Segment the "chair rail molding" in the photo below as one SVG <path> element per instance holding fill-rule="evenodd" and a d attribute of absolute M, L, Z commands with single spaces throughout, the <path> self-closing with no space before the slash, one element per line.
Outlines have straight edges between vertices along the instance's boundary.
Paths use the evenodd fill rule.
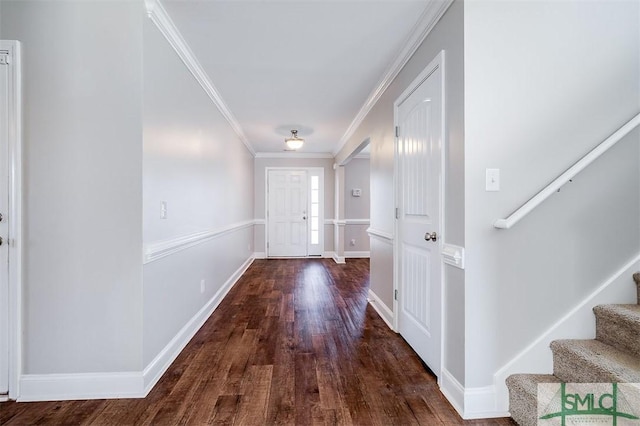
<path fill-rule="evenodd" d="M 255 220 L 244 221 L 223 227 L 199 232 L 166 240 L 145 245 L 143 252 L 143 263 L 146 264 L 202 243 L 212 239 L 220 237 L 229 233 L 250 227 L 256 224 Z"/>
<path fill-rule="evenodd" d="M 389 242 L 393 242 L 394 238 L 393 234 L 385 231 L 376 229 L 371 227 L 370 227 L 366 230 L 370 237 L 373 237 L 380 240 Z"/>

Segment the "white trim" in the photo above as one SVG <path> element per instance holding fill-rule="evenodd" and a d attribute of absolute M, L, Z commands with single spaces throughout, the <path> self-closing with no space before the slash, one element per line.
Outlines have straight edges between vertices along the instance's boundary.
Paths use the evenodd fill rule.
<path fill-rule="evenodd" d="M 379 230 L 372 227 L 369 227 L 367 230 L 368 235 L 379 240 L 389 242 L 393 242 L 394 240 L 394 235 L 385 231 Z"/>
<path fill-rule="evenodd" d="M 253 255 L 254 258 L 257 259 L 266 259 L 266 253 L 264 252 L 255 252 Z"/>
<path fill-rule="evenodd" d="M 508 392 L 505 381 L 509 375 L 523 372 L 548 374 L 553 370 L 552 354 L 549 345 L 553 340 L 565 338 L 582 339 L 594 339 L 595 333 L 593 307 L 600 304 L 629 303 L 635 304 L 637 300 L 636 287 L 629 277 L 640 268 L 640 252 L 584 299 L 540 335 L 495 373 L 493 381 L 496 390 L 497 408 L 501 410 L 508 410 Z"/>
<path fill-rule="evenodd" d="M 447 370 L 443 368 L 440 380 L 440 390 L 447 399 L 464 420 L 506 417 L 511 415 L 506 411 L 496 410 L 495 392 L 495 388 L 492 386 L 473 388 L 466 388 L 460 384 L 458 380 Z"/>
<path fill-rule="evenodd" d="M 23 142 L 22 115 L 22 67 L 21 44 L 17 41 L 10 41 L 0 40 L 0 47 L 4 50 L 10 50 L 11 61 L 8 71 L 8 96 L 7 103 L 8 131 L 9 195 L 7 216 L 9 223 L 7 243 L 9 247 L 8 284 L 8 342 L 9 346 L 8 363 L 8 398 L 17 399 L 20 395 L 20 375 L 22 371 L 22 262 L 23 255 L 22 250 L 22 149 Z"/>
<path fill-rule="evenodd" d="M 466 388 L 444 367 L 440 379 L 440 391 L 460 415 L 464 420 L 483 419 L 487 419 L 501 417 L 509 417 L 509 413 L 505 411 L 496 410 L 496 394 L 494 386 L 488 386 L 476 388 Z"/>
<path fill-rule="evenodd" d="M 218 306 L 227 294 L 253 262 L 254 258 L 250 257 L 236 270 L 216 293 L 192 318 L 176 335 L 154 359 L 145 367 L 143 372 L 144 384 L 144 395 L 146 396 L 148 393 L 167 370 L 171 364 L 177 357 Z"/>
<path fill-rule="evenodd" d="M 254 225 L 258 225 L 265 226 L 266 224 L 266 220 L 264 219 L 254 219 Z"/>
<path fill-rule="evenodd" d="M 464 407 L 465 389 L 453 375 L 444 367 L 441 372 L 440 383 L 440 391 L 446 398 L 462 418 L 464 414 Z"/>
<path fill-rule="evenodd" d="M 366 218 L 357 218 L 355 219 L 344 219 L 340 220 L 332 219 L 324 219 L 324 226 L 337 225 L 341 226 L 352 225 L 370 225 L 370 219 Z"/>
<path fill-rule="evenodd" d="M 345 251 L 344 256 L 346 258 L 370 258 L 370 251 Z"/>
<path fill-rule="evenodd" d="M 494 386 L 485 386 L 487 387 L 469 388 L 465 388 L 464 405 L 464 412 L 462 416 L 464 420 L 479 419 L 497 418 L 502 417 L 511 417 L 508 411 L 501 411 L 496 409 L 496 394 Z"/>
<path fill-rule="evenodd" d="M 370 137 L 367 137 L 340 163 L 341 167 L 347 164 L 352 160 L 355 158 L 360 158 L 360 153 L 365 154 L 361 151 L 363 150 L 370 145 Z M 369 159 L 370 157 L 369 153 L 366 153 L 366 158 Z"/>
<path fill-rule="evenodd" d="M 112 373 L 90 373 L 64 374 L 22 375 L 20 379 L 20 387 L 21 393 L 17 402 L 101 399 L 128 398 L 141 398 L 145 396 L 143 390 L 143 377 L 141 372 L 114 372 Z"/>
<path fill-rule="evenodd" d="M 493 227 L 500 229 L 509 229 L 521 220 L 543 202 L 552 195 L 556 193 L 579 173 L 586 168 L 597 159 L 615 145 L 634 129 L 640 125 L 640 112 L 631 119 L 601 143 L 581 158 L 574 164 L 535 195 L 514 211 L 507 218 L 495 220 Z"/>
<path fill-rule="evenodd" d="M 451 244 L 443 243 L 441 252 L 442 258 L 444 263 L 455 267 L 461 269 L 465 269 L 465 259 L 464 254 L 465 252 L 463 247 Z"/>
<path fill-rule="evenodd" d="M 368 289 L 368 302 L 383 320 L 392 331 L 396 331 L 392 325 L 393 319 L 393 312 L 372 289 Z"/>
<path fill-rule="evenodd" d="M 366 218 L 362 218 L 364 219 L 345 219 L 345 224 L 348 225 L 370 225 L 370 219 Z"/>
<path fill-rule="evenodd" d="M 250 220 L 243 222 L 236 223 L 224 227 L 203 231 L 188 235 L 174 238 L 169 240 L 162 241 L 148 244 L 144 246 L 144 265 L 164 257 L 197 245 L 207 241 L 254 225 L 255 220 Z"/>
<path fill-rule="evenodd" d="M 356 116 L 351 123 L 342 137 L 338 146 L 333 152 L 335 156 L 343 149 L 346 143 L 360 125 L 364 119 L 412 56 L 453 2 L 453 0 L 444 0 L 442 1 L 433 1 L 429 3 L 413 28 L 409 36 L 404 43 L 404 47 L 387 69 L 381 79 L 368 97 Z"/>
<path fill-rule="evenodd" d="M 324 258 L 328 258 L 333 259 L 335 263 L 340 264 L 345 264 L 346 262 L 345 257 L 338 256 L 335 251 L 324 251 L 322 257 Z"/>
<path fill-rule="evenodd" d="M 307 159 L 335 159 L 334 155 L 330 153 L 314 153 L 296 152 L 284 151 L 282 152 L 259 152 L 255 153 L 255 158 L 274 158 L 279 159 L 284 158 Z"/>
<path fill-rule="evenodd" d="M 224 101 L 221 95 L 215 87 L 185 40 L 159 0 L 145 0 L 146 11 L 151 20 L 161 32 L 188 69 L 204 90 L 251 154 L 255 156 L 255 151 L 249 142 L 239 123 Z"/>

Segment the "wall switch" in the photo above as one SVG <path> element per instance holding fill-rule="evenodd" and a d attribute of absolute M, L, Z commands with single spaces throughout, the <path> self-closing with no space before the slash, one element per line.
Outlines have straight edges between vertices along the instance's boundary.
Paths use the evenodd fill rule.
<path fill-rule="evenodd" d="M 354 188 L 353 190 L 352 188 L 352 196 L 355 197 L 360 197 L 362 193 L 362 190 L 358 188 Z"/>
<path fill-rule="evenodd" d="M 357 245 L 356 244 L 356 240 L 355 239 L 351 239 L 350 241 L 350 245 L 353 246 Z"/>
<path fill-rule="evenodd" d="M 167 202 L 165 201 L 161 201 L 161 205 L 160 216 L 161 219 L 167 219 Z"/>
<path fill-rule="evenodd" d="M 200 292 L 203 293 L 204 293 L 205 289 L 205 281 L 203 278 L 200 283 Z"/>
<path fill-rule="evenodd" d="M 486 169 L 486 191 L 500 191 L 500 169 Z"/>

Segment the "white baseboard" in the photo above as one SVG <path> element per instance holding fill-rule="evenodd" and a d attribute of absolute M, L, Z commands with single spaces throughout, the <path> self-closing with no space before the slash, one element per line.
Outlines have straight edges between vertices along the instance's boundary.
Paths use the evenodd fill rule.
<path fill-rule="evenodd" d="M 472 388 L 465 388 L 464 397 L 464 412 L 462 416 L 464 420 L 479 419 L 487 419 L 489 418 L 510 417 L 508 410 L 498 410 L 496 397 L 497 397 L 495 386 L 491 385 L 491 386 Z"/>
<path fill-rule="evenodd" d="M 143 371 L 104 373 L 50 374 L 25 374 L 20 377 L 20 394 L 17 399 L 19 402 L 129 398 L 141 398 L 146 396 L 195 334 L 214 311 L 229 291 L 255 259 L 251 256 L 232 275 L 215 295 L 207 302 Z"/>
<path fill-rule="evenodd" d="M 632 274 L 640 268 L 640 254 L 638 254 L 615 273 L 600 286 L 544 332 L 494 374 L 494 388 L 496 392 L 496 410 L 501 411 L 508 411 L 508 390 L 504 381 L 509 375 L 519 373 L 526 373 L 549 374 L 553 370 L 552 355 L 549 345 L 553 340 L 569 338 L 576 339 L 593 339 L 595 335 L 595 317 L 592 310 L 594 306 L 601 304 L 622 303 L 635 303 L 637 297 L 635 284 L 632 279 Z"/>
<path fill-rule="evenodd" d="M 370 252 L 368 251 L 345 251 L 345 258 L 370 258 Z"/>
<path fill-rule="evenodd" d="M 440 390 L 461 417 L 464 415 L 464 387 L 459 382 L 448 370 L 443 368 L 441 371 L 440 384 Z"/>
<path fill-rule="evenodd" d="M 25 374 L 20 377 L 20 394 L 17 400 L 21 402 L 98 399 L 131 398 L 139 398 L 144 397 L 143 377 L 141 372 L 115 372 L 113 373 L 88 373 L 66 374 L 45 374 L 41 375 L 31 374 Z"/>
<path fill-rule="evenodd" d="M 344 264 L 346 263 L 345 258 L 344 256 L 338 256 L 336 252 L 332 251 L 325 251 L 322 256 L 324 258 L 330 258 L 334 260 L 337 264 Z"/>
<path fill-rule="evenodd" d="M 266 259 L 266 257 L 267 257 L 265 252 L 255 252 L 253 255 L 254 259 Z"/>
<path fill-rule="evenodd" d="M 490 386 L 477 388 L 466 388 L 460 384 L 458 380 L 447 370 L 443 369 L 441 373 L 440 384 L 440 389 L 443 394 L 464 420 L 510 417 L 510 414 L 506 411 L 500 411 L 495 409 L 496 405 L 496 394 L 494 386 Z"/>
<path fill-rule="evenodd" d="M 368 294 L 368 299 L 369 303 L 384 321 L 388 326 L 391 330 L 395 331 L 393 324 L 394 317 L 393 312 L 370 288 Z"/>
<path fill-rule="evenodd" d="M 210 316 L 230 290 L 252 263 L 254 258 L 250 257 L 232 275 L 218 291 L 192 318 L 165 347 L 149 364 L 143 371 L 144 385 L 144 391 L 145 397 L 188 343 Z"/>

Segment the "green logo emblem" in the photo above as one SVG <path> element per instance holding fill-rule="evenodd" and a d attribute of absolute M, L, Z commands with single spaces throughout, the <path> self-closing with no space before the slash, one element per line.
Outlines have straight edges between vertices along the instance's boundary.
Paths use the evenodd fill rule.
<path fill-rule="evenodd" d="M 591 425 L 640 426 L 640 384 L 626 383 L 546 383 L 538 385 L 538 424 L 542 426 Z"/>

